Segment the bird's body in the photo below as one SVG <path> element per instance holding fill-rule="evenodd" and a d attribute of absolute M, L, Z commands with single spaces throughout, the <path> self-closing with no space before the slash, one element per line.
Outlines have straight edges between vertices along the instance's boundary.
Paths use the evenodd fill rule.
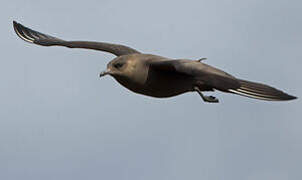
<path fill-rule="evenodd" d="M 195 91 L 207 102 L 219 102 L 214 96 L 204 96 L 200 91 L 212 91 L 217 90 L 230 93 L 233 93 L 258 99 L 279 101 L 295 99 L 296 97 L 287 94 L 270 86 L 262 84 L 238 79 L 223 71 L 203 63 L 199 60 L 177 59 L 172 59 L 150 54 L 143 54 L 136 50 L 126 46 L 100 42 L 76 41 L 65 41 L 30 29 L 18 23 L 14 22 L 14 29 L 19 37 L 28 42 L 44 46 L 63 46 L 71 48 L 85 48 L 109 52 L 115 54 L 117 57 L 108 63 L 107 68 L 100 76 L 103 76 L 108 74 L 115 78 L 119 83 L 128 89 L 136 93 L 159 98 L 171 97 L 188 92 Z"/>
<path fill-rule="evenodd" d="M 236 81 L 234 77 L 222 71 L 198 61 L 188 60 L 173 60 L 163 57 L 150 54 L 133 54 L 121 56 L 112 61 L 113 64 L 116 61 L 121 61 L 128 62 L 130 67 L 132 63 L 137 66 L 131 68 L 135 75 L 134 77 L 128 78 L 124 76 L 113 76 L 117 81 L 125 87 L 132 91 L 137 93 L 159 98 L 176 96 L 177 95 L 192 91 L 196 91 L 193 88 L 197 86 L 202 91 L 213 91 L 214 89 L 208 86 L 201 81 L 197 78 L 193 76 L 180 72 L 176 73 L 169 69 L 162 69 L 154 67 L 154 64 L 159 63 L 163 63 L 173 61 L 174 63 L 178 63 L 191 68 L 192 70 L 205 72 L 210 71 L 219 75 L 228 77 Z M 141 78 L 134 78 L 139 77 Z"/>
<path fill-rule="evenodd" d="M 193 90 L 191 84 L 193 83 L 193 79 L 179 74 L 174 74 L 162 71 L 159 71 L 150 67 L 152 63 L 157 62 L 161 62 L 169 59 L 162 57 L 154 55 L 146 54 L 132 54 L 130 55 L 125 55 L 116 59 L 119 60 L 121 58 L 131 66 L 131 64 L 135 64 L 132 71 L 135 72 L 135 76 L 130 78 L 123 76 L 113 76 L 120 84 L 132 91 L 141 94 L 154 97 L 170 97 L 184 93 Z"/>

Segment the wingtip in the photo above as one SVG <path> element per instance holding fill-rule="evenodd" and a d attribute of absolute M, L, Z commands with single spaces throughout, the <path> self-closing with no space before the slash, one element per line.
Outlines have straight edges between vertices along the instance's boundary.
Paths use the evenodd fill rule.
<path fill-rule="evenodd" d="M 13 20 L 13 26 L 15 31 L 17 31 L 17 27 L 21 25 L 21 23 L 20 25 L 17 21 Z"/>
<path fill-rule="evenodd" d="M 13 27 L 16 34 L 23 40 L 27 42 L 32 43 L 34 42 L 34 38 L 30 37 L 27 31 L 30 30 L 21 24 L 15 21 L 13 21 Z"/>
<path fill-rule="evenodd" d="M 281 91 L 282 94 L 280 95 L 280 99 L 284 101 L 294 100 L 298 98 L 295 96 L 290 95 Z"/>
<path fill-rule="evenodd" d="M 15 21 L 13 21 L 13 27 L 16 34 L 22 39 L 23 39 L 23 38 L 20 33 L 20 31 L 18 27 L 19 25 L 20 24 Z"/>
<path fill-rule="evenodd" d="M 17 22 L 13 20 L 13 27 L 16 33 L 17 29 L 15 28 L 17 28 L 18 24 Z"/>
<path fill-rule="evenodd" d="M 298 99 L 298 97 L 290 95 L 289 94 L 288 100 L 293 100 Z"/>

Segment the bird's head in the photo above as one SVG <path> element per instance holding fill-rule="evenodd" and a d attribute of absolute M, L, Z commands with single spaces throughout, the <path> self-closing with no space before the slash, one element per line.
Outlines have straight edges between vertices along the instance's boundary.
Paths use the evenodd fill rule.
<path fill-rule="evenodd" d="M 100 73 L 100 77 L 107 75 L 110 75 L 114 77 L 125 76 L 125 70 L 127 69 L 128 63 L 126 58 L 120 57 L 118 57 L 114 59 L 107 64 L 107 69 L 104 71 Z"/>
<path fill-rule="evenodd" d="M 120 56 L 114 59 L 107 64 L 107 69 L 104 71 L 100 73 L 100 77 L 102 77 L 106 75 L 110 75 L 116 79 L 119 80 L 125 80 L 134 82 L 141 83 L 145 80 L 147 76 L 146 75 L 147 71 L 144 71 L 144 67 L 145 65 L 142 60 L 141 61 L 137 55 L 126 55 L 124 56 Z"/>

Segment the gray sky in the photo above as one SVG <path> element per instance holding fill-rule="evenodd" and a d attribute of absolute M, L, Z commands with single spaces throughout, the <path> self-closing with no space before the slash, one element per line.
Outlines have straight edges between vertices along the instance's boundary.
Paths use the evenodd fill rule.
<path fill-rule="evenodd" d="M 69 1 L 3 0 L 0 13 L 1 31 L 0 90 L 0 180 L 64 180 L 68 179 L 159 180 L 207 179 L 212 180 L 298 180 L 302 179 L 302 130 L 301 110 L 302 20 L 302 1 L 294 0 L 289 1 L 273 0 L 222 1 L 210 0 L 177 2 L 172 0 L 135 1 L 111 0 Z M 99 80 L 98 75 L 115 56 L 97 51 L 53 47 L 49 48 L 32 45 L 21 40 L 13 33 L 12 20 L 16 20 L 36 30 L 69 40 L 92 40 L 126 44 L 146 53 L 152 53 L 173 58 L 186 58 L 195 59 L 207 56 L 207 63 L 222 69 L 240 78 L 266 83 L 281 89 L 301 98 L 290 102 L 265 102 L 217 92 L 213 93 L 221 100 L 220 104 L 205 104 L 195 92 L 167 99 L 157 99 L 135 94 L 122 87 L 111 76 Z"/>

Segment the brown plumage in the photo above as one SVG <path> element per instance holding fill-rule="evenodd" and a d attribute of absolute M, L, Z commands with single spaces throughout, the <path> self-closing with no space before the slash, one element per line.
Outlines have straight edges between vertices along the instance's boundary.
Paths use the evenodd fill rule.
<path fill-rule="evenodd" d="M 218 99 L 212 96 L 204 96 L 201 91 L 212 91 L 217 90 L 229 93 L 232 93 L 263 100 L 276 101 L 280 101 L 296 99 L 296 97 L 287 94 L 279 90 L 267 85 L 238 79 L 223 71 L 208 65 L 201 62 L 204 58 L 196 61 L 184 59 L 178 59 L 174 60 L 156 55 L 144 54 L 127 46 L 100 42 L 78 41 L 67 41 L 38 32 L 28 28 L 14 21 L 13 26 L 15 31 L 20 38 L 28 42 L 44 46 L 63 46 L 71 48 L 83 48 L 103 51 L 115 54 L 117 57 L 108 63 L 106 71 L 102 72 L 99 76 L 110 75 L 116 79 L 120 84 L 134 92 L 145 95 L 159 98 L 170 97 L 185 93 L 194 91 L 198 92 L 204 101 L 209 102 L 218 102 Z"/>

